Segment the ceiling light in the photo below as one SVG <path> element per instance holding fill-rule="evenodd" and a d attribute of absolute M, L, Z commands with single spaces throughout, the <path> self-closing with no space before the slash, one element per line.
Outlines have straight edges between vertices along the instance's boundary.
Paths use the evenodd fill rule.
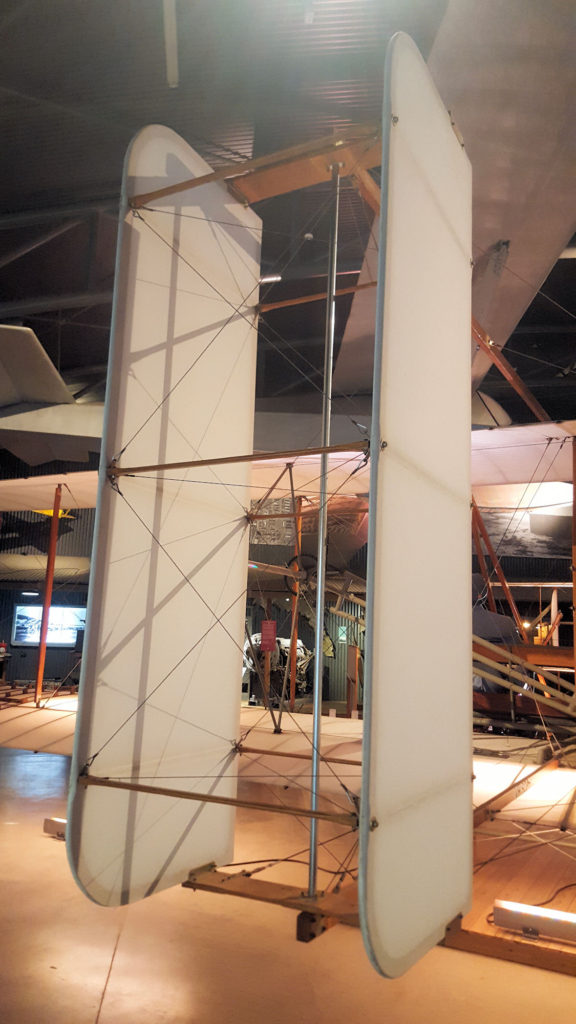
<path fill-rule="evenodd" d="M 20 596 L 35 596 L 35 597 L 39 596 L 39 592 L 37 591 L 22 591 Z"/>
<path fill-rule="evenodd" d="M 271 275 L 266 275 L 260 278 L 260 285 L 264 284 L 277 283 L 282 280 L 282 276 L 278 274 L 269 274 Z"/>

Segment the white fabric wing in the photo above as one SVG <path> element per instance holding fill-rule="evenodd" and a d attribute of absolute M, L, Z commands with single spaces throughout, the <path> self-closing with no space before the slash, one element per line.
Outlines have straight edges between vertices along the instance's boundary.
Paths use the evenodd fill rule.
<path fill-rule="evenodd" d="M 105 469 L 115 458 L 122 467 L 162 464 L 248 453 L 252 450 L 256 349 L 255 304 L 258 296 L 260 219 L 232 198 L 223 183 L 214 183 L 158 200 L 138 212 L 128 207 L 130 197 L 211 172 L 203 160 L 172 131 L 153 125 L 136 136 L 127 156 L 116 282 L 114 321 L 96 532 L 78 724 L 72 780 L 81 773 L 234 797 L 237 771 L 232 750 L 238 731 L 246 593 L 250 464 L 159 472 L 109 479 Z M 141 793 L 107 790 L 73 784 L 69 812 L 69 858 L 78 883 L 91 898 L 105 906 L 128 902 L 182 881 L 194 867 L 231 858 L 234 809 Z"/>
<path fill-rule="evenodd" d="M 406 35 L 394 36 L 387 56 L 382 179 L 382 220 L 370 493 L 372 530 L 369 545 L 363 796 L 361 822 L 360 909 L 365 944 L 375 966 L 387 976 L 398 976 L 442 937 L 446 924 L 468 905 L 471 881 L 471 721 L 470 380 L 471 168 L 418 50 Z M 450 623 L 449 632 L 439 633 L 443 623 Z"/>

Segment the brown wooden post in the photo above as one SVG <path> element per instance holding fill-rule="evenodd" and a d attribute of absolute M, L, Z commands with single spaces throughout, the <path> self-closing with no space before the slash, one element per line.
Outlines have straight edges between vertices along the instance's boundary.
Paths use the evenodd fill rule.
<path fill-rule="evenodd" d="M 478 512 L 476 505 L 472 506 L 472 532 L 474 545 L 478 560 L 480 571 L 486 584 L 487 590 L 487 598 L 489 607 L 492 612 L 497 613 L 497 610 L 484 554 L 482 550 L 480 534 L 477 520 Z"/>
<path fill-rule="evenodd" d="M 298 616 L 299 598 L 299 592 L 300 584 L 298 580 L 295 580 L 295 592 L 292 597 L 292 613 L 290 659 L 290 690 L 289 707 L 293 713 L 295 706 L 297 667 Z M 301 496 L 296 499 L 295 542 L 295 554 L 299 558 L 301 550 L 302 522 L 302 498 Z"/>
<path fill-rule="evenodd" d="M 271 659 L 271 651 L 265 651 L 264 654 L 263 679 L 264 683 L 264 699 L 266 704 L 270 698 L 270 681 Z M 266 605 L 266 615 L 268 620 L 270 620 L 272 615 L 272 601 L 267 598 Z"/>
<path fill-rule="evenodd" d="M 349 645 L 347 649 L 347 711 L 346 713 L 348 718 L 352 718 L 352 712 L 358 710 L 358 679 L 359 673 L 358 669 L 359 663 L 359 648 L 355 645 Z"/>
<path fill-rule="evenodd" d="M 43 609 L 41 625 L 38 662 L 35 691 L 35 701 L 37 705 L 41 698 L 43 685 L 49 615 L 52 597 L 56 548 L 58 536 L 60 504 L 61 499 L 62 485 L 58 484 L 56 488 L 52 513 L 47 560 L 45 580 Z"/>
<path fill-rule="evenodd" d="M 501 567 L 482 518 L 475 501 L 473 497 L 472 502 L 473 511 L 475 512 L 477 525 L 489 556 L 491 560 L 518 629 L 525 643 L 529 643 L 528 637 L 509 586 Z"/>

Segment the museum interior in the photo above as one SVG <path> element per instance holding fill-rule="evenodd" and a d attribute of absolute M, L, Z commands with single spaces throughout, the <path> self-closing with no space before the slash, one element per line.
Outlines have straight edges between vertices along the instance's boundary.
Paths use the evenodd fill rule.
<path fill-rule="evenodd" d="M 575 85 L 576 9 L 562 0 L 121 0 L 5 0 L 0 17 L 0 125 L 0 817 L 1 881 L 0 1018 L 5 1024 L 186 1024 L 387 1021 L 397 1024 L 538 1020 L 566 1010 L 576 972 L 576 501 L 576 347 Z M 378 949 L 403 950 L 404 937 L 434 913 L 435 863 L 466 864 L 469 889 L 390 971 Z M 401 850 L 407 869 L 396 884 L 393 852 L 374 868 L 382 807 L 397 805 L 427 807 Z M 431 97 L 430 118 L 420 109 L 421 152 L 400 133 L 419 102 L 420 77 Z M 434 803 L 450 772 L 458 770 L 464 805 Z M 383 876 L 391 912 L 377 925 L 370 906 Z M 186 871 L 178 868 L 197 820 L 205 835 Z M 437 174 L 435 116 L 446 130 L 448 156 Z M 205 188 L 182 189 L 165 201 L 161 186 L 205 176 Z M 467 213 L 437 212 L 441 205 L 469 189 Z M 193 660 L 197 680 L 179 697 L 175 685 Z M 146 769 L 146 745 L 156 729 L 160 762 Z M 193 714 L 201 745 L 183 761 Z M 118 827 L 129 855 L 109 866 Z M 393 493 L 420 458 L 419 483 Z M 400 93 L 404 58 L 418 85 Z M 132 747 L 122 763 L 117 736 L 128 733 Z M 173 788 L 146 797 L 150 777 Z M 458 249 L 461 279 L 444 272 Z M 459 317 L 466 326 L 452 346 L 447 336 Z M 209 852 L 219 831 L 227 857 Z M 176 821 L 168 807 L 185 786 Z M 429 781 L 411 797 L 415 775 Z M 386 796 L 376 778 L 384 764 Z"/>

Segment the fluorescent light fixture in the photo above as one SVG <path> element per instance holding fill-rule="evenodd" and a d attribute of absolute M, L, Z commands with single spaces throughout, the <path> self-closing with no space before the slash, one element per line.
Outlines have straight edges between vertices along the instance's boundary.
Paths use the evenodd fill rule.
<path fill-rule="evenodd" d="M 29 590 L 27 591 L 23 591 L 21 592 L 21 596 L 35 596 L 35 597 L 39 596 L 39 591 L 33 591 Z"/>
<path fill-rule="evenodd" d="M 267 284 L 280 282 L 282 280 L 282 276 L 278 274 L 271 274 L 261 277 L 259 282 L 262 286 L 262 284 Z"/>
<path fill-rule="evenodd" d="M 563 941 L 576 942 L 576 914 L 544 907 L 533 906 L 505 900 L 495 900 L 494 907 L 494 924 L 499 927 L 521 932 L 525 937 L 536 938 L 542 935 Z"/>
<path fill-rule="evenodd" d="M 44 819 L 44 823 L 43 832 L 46 834 L 62 840 L 65 839 L 65 836 L 67 820 L 63 818 L 54 817 Z"/>

